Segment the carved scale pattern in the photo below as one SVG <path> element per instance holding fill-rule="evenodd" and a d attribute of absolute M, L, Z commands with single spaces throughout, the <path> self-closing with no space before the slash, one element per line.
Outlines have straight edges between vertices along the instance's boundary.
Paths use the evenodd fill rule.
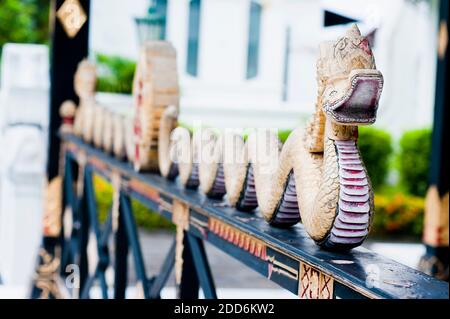
<path fill-rule="evenodd" d="M 335 141 L 336 148 L 338 156 L 338 161 L 340 173 L 339 180 L 340 191 L 339 192 L 338 213 L 330 233 L 326 241 L 326 246 L 333 247 L 340 244 L 357 246 L 364 241 L 368 234 L 370 219 L 371 205 L 370 188 L 368 178 L 364 167 L 355 141 L 351 140 L 347 141 Z"/>

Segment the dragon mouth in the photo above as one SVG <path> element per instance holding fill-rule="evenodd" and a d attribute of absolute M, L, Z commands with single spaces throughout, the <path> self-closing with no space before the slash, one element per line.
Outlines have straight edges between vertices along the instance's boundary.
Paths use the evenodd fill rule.
<path fill-rule="evenodd" d="M 333 97 L 332 101 L 325 101 L 323 108 L 325 113 L 331 117 L 333 121 L 339 124 L 354 125 L 358 125 L 371 124 L 375 122 L 378 105 L 383 86 L 383 78 L 381 73 L 376 70 L 370 70 L 363 69 L 359 70 L 353 70 L 345 81 L 347 84 L 349 80 L 351 84 L 349 88 L 342 90 L 343 94 L 339 97 Z M 331 92 L 337 95 L 336 89 Z"/>

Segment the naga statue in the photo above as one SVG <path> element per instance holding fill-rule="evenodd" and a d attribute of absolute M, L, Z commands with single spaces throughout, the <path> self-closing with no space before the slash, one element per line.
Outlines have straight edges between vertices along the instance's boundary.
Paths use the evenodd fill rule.
<path fill-rule="evenodd" d="M 344 36 L 335 41 L 320 44 L 317 66 L 318 93 L 315 112 L 305 129 L 295 129 L 282 146 L 275 132 L 268 131 L 251 133 L 246 140 L 236 133 L 227 133 L 217 136 L 211 129 L 202 129 L 195 132 L 192 137 L 188 130 L 177 126 L 178 102 L 165 107 L 161 115 L 161 107 L 148 108 L 146 119 L 157 118 L 159 123 L 146 121 L 148 128 L 146 143 L 153 142 L 158 132 L 158 165 L 162 175 L 173 180 L 178 176 L 181 183 L 188 188 L 199 188 L 210 198 L 221 198 L 226 195 L 229 204 L 242 211 L 252 211 L 258 207 L 261 214 L 269 224 L 280 227 L 288 227 L 301 221 L 307 233 L 319 245 L 327 249 L 344 250 L 359 246 L 368 235 L 374 211 L 373 192 L 368 175 L 358 148 L 358 125 L 374 124 L 383 83 L 383 76 L 377 69 L 368 40 L 362 36 L 357 26 L 353 25 Z M 155 81 L 150 81 L 146 84 L 141 81 L 135 84 L 141 93 L 147 84 L 148 98 L 155 98 Z M 163 81 L 160 87 L 178 89 L 173 83 Z M 137 96 L 139 106 L 143 97 L 140 92 Z M 167 62 L 161 66 L 170 67 Z"/>

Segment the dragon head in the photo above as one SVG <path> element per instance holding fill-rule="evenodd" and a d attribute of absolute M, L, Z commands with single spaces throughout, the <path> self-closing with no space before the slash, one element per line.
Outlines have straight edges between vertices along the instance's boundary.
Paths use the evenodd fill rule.
<path fill-rule="evenodd" d="M 353 25 L 345 35 L 336 41 L 322 43 L 320 47 L 320 56 L 318 62 L 318 74 L 319 86 L 321 89 L 321 105 L 324 113 L 333 123 L 344 125 L 360 125 L 371 124 L 375 122 L 379 99 L 383 86 L 383 77 L 380 71 L 376 69 L 374 58 L 367 38 L 362 36 L 357 26 Z"/>

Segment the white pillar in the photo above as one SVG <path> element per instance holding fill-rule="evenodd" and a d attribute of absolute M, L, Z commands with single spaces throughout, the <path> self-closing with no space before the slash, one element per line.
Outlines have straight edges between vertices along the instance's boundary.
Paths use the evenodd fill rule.
<path fill-rule="evenodd" d="M 0 206 L 0 271 L 3 283 L 7 285 L 18 286 L 27 286 L 30 282 L 42 234 L 42 209 L 43 185 L 44 179 L 46 150 L 44 146 L 43 132 L 34 127 L 18 126 L 7 129 L 3 137 L 2 148 L 9 150 L 1 156 L 0 165 L 1 169 L 0 176 L 1 189 Z"/>
<path fill-rule="evenodd" d="M 35 263 L 41 238 L 42 224 L 42 195 L 45 172 L 49 99 L 49 77 L 48 50 L 46 46 L 21 44 L 8 44 L 3 47 L 1 75 L 2 79 L 2 85 L 0 93 L 0 241 L 0 273 L 4 284 L 16 286 L 28 286 Z"/>

